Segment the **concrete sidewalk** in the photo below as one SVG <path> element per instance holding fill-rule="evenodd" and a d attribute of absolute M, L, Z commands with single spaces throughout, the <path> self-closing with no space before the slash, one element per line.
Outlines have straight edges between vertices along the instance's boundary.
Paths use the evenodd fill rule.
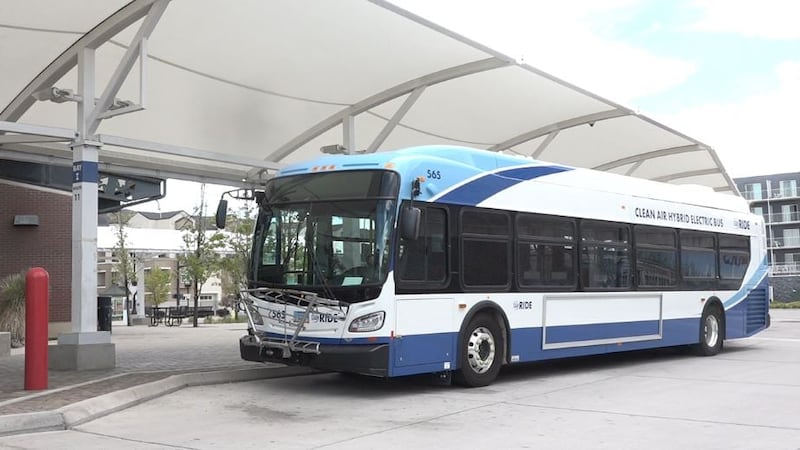
<path fill-rule="evenodd" d="M 276 364 L 263 364 L 244 361 L 239 356 L 238 339 L 247 332 L 245 323 L 231 324 L 200 325 L 197 329 L 185 324 L 179 327 L 150 326 L 117 327 L 113 328 L 112 341 L 116 346 L 116 368 L 109 370 L 87 371 L 49 371 L 49 389 L 42 391 L 24 391 L 24 349 L 12 349 L 12 356 L 0 358 L 0 435 L 52 429 L 62 429 L 178 389 L 190 385 L 219 383 L 309 373 L 308 369 L 290 368 Z"/>

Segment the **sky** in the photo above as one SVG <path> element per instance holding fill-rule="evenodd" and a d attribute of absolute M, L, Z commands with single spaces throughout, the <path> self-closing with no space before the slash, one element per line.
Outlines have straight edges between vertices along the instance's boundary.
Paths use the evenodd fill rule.
<path fill-rule="evenodd" d="M 476 41 L 587 90 L 639 112 L 714 148 L 731 176 L 736 177 L 800 171 L 800 138 L 795 121 L 800 117 L 800 2 L 789 0 L 436 0 L 391 0 L 399 6 Z M 200 197 L 197 183 L 168 180 L 167 197 L 157 203 L 148 203 L 135 209 L 153 211 L 192 210 L 195 206 L 187 206 L 187 199 Z M 206 199 L 212 213 L 223 188 L 208 185 Z"/>

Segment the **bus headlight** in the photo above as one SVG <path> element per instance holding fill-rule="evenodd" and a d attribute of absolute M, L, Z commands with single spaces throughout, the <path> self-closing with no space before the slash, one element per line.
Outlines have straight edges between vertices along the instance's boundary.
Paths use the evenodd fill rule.
<path fill-rule="evenodd" d="M 259 313 L 255 305 L 251 305 L 249 304 L 245 307 L 247 307 L 250 313 L 250 317 L 252 318 L 254 325 L 262 325 L 264 324 L 262 316 Z"/>
<path fill-rule="evenodd" d="M 385 312 L 381 311 L 365 315 L 357 318 L 352 321 L 349 327 L 349 332 L 366 332 L 375 331 L 381 328 L 383 325 L 385 317 Z"/>

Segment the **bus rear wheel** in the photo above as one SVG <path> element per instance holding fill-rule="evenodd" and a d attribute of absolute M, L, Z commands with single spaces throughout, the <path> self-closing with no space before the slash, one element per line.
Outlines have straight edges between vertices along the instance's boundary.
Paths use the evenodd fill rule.
<path fill-rule="evenodd" d="M 701 317 L 699 338 L 699 342 L 694 348 L 696 353 L 701 356 L 712 356 L 720 353 L 723 347 L 723 335 L 724 323 L 723 314 L 720 307 L 713 305 L 705 309 Z"/>
<path fill-rule="evenodd" d="M 490 315 L 482 313 L 475 316 L 470 322 L 460 337 L 459 348 L 459 358 L 460 368 L 454 375 L 454 380 L 457 384 L 468 387 L 475 387 L 488 386 L 497 376 L 503 363 L 505 340 L 500 327 Z"/>

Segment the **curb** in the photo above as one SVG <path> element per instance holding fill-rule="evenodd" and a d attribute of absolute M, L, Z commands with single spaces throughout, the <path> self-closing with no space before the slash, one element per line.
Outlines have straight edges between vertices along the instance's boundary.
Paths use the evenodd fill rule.
<path fill-rule="evenodd" d="M 275 367 L 271 368 L 239 369 L 205 372 L 197 372 L 173 375 L 164 379 L 120 390 L 82 401 L 51 411 L 4 415 L 0 417 L 0 436 L 49 431 L 65 430 L 158 397 L 187 387 L 259 380 L 266 379 L 316 374 L 321 372 L 304 367 Z"/>

